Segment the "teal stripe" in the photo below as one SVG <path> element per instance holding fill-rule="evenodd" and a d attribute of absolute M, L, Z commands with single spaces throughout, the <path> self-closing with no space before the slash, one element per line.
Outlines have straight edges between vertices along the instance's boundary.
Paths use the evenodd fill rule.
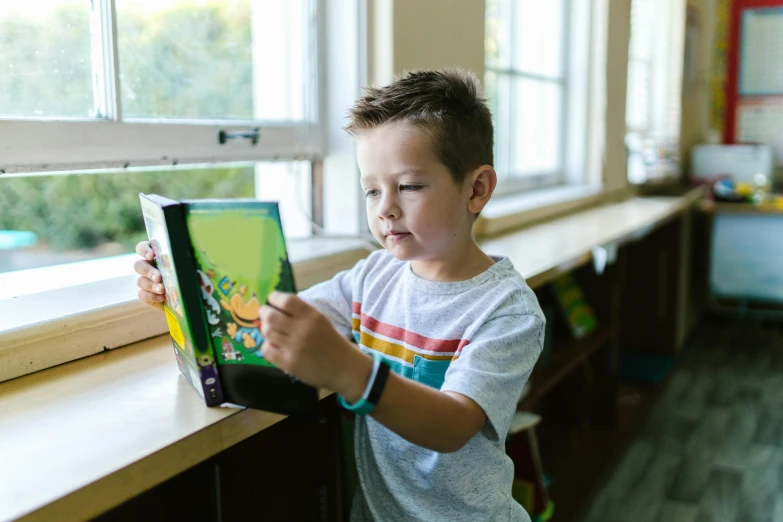
<path fill-rule="evenodd" d="M 394 359 L 390 359 L 380 352 L 368 348 L 360 345 L 360 348 L 363 352 L 368 354 L 377 353 L 382 356 L 384 360 L 389 366 L 392 371 L 400 375 L 408 378 L 412 378 L 413 374 L 413 368 L 405 365 L 401 362 Z"/>

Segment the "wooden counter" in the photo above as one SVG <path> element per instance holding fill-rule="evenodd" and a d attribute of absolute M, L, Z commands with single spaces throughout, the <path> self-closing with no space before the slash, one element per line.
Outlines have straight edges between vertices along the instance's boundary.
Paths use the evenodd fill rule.
<path fill-rule="evenodd" d="M 658 225 L 695 204 L 701 197 L 702 191 L 696 190 L 680 197 L 636 198 L 621 203 L 604 205 L 508 234 L 501 237 L 480 242 L 482 249 L 489 254 L 507 255 L 532 288 L 541 286 L 562 274 L 591 261 L 593 248 L 622 242 L 645 234 Z"/>

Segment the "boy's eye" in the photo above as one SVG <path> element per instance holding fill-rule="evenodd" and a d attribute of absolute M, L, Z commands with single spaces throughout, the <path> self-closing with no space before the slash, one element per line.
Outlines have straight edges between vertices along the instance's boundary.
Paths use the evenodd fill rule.
<path fill-rule="evenodd" d="M 403 191 L 414 191 L 418 190 L 422 188 L 420 185 L 416 185 L 404 184 L 400 186 L 400 190 Z"/>
<path fill-rule="evenodd" d="M 376 189 L 369 189 L 365 190 L 365 197 L 369 198 L 372 197 L 379 195 L 380 191 Z"/>

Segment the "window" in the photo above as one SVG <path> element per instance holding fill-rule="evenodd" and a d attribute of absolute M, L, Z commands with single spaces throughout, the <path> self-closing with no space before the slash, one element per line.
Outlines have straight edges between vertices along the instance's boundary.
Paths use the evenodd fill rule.
<path fill-rule="evenodd" d="M 679 146 L 682 72 L 684 52 L 685 0 L 631 0 L 631 32 L 629 48 L 627 96 L 626 105 L 626 144 L 629 153 L 628 168 L 628 178 L 631 183 L 639 184 L 650 180 L 680 175 Z"/>
<path fill-rule="evenodd" d="M 567 27 L 569 23 L 569 0 L 555 0 L 544 2 L 533 0 L 488 0 L 486 6 L 486 61 L 485 90 L 493 112 L 496 135 L 496 166 L 499 176 L 499 191 L 504 192 L 558 184 L 564 181 L 566 147 L 565 143 L 569 76 Z"/>
<path fill-rule="evenodd" d="M 323 155 L 319 118 L 318 9 L 316 0 L 263 1 L 259 0 L 30 0 L 0 3 L 0 130 L 5 138 L 0 146 L 0 272 L 127 253 L 144 236 L 137 193 L 154 192 L 173 198 L 228 197 L 258 197 L 280 199 L 284 228 L 291 237 L 310 235 L 314 208 L 313 169 Z M 219 140 L 220 131 L 230 139 Z"/>
<path fill-rule="evenodd" d="M 594 103 L 596 94 L 591 84 L 596 48 L 592 36 L 595 2 L 584 0 L 555 0 L 544 2 L 533 0 L 486 0 L 485 91 L 493 113 L 495 129 L 495 164 L 499 180 L 497 192 L 501 194 L 559 185 L 590 185 L 600 181 L 600 172 L 595 172 L 588 160 L 588 129 L 592 122 L 588 107 Z"/>

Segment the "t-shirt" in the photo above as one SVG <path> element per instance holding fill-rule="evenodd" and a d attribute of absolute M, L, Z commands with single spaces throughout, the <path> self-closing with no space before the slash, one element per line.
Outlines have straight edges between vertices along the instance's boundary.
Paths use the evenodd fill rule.
<path fill-rule="evenodd" d="M 324 314 L 341 333 L 354 338 L 362 351 L 380 353 L 395 373 L 444 391 L 457 392 L 474 400 L 488 417 L 482 429 L 460 451 L 444 454 L 410 443 L 369 416 L 357 416 L 355 427 L 355 452 L 360 485 L 354 497 L 351 521 L 528 521 L 525 511 L 511 496 L 513 464 L 505 452 L 505 438 L 523 388 L 542 349 L 545 321 L 536 297 L 507 257 L 493 257 L 494 265 L 471 280 L 456 282 L 435 282 L 416 277 L 408 262 L 399 261 L 383 249 L 330 280 L 299 294 Z"/>

